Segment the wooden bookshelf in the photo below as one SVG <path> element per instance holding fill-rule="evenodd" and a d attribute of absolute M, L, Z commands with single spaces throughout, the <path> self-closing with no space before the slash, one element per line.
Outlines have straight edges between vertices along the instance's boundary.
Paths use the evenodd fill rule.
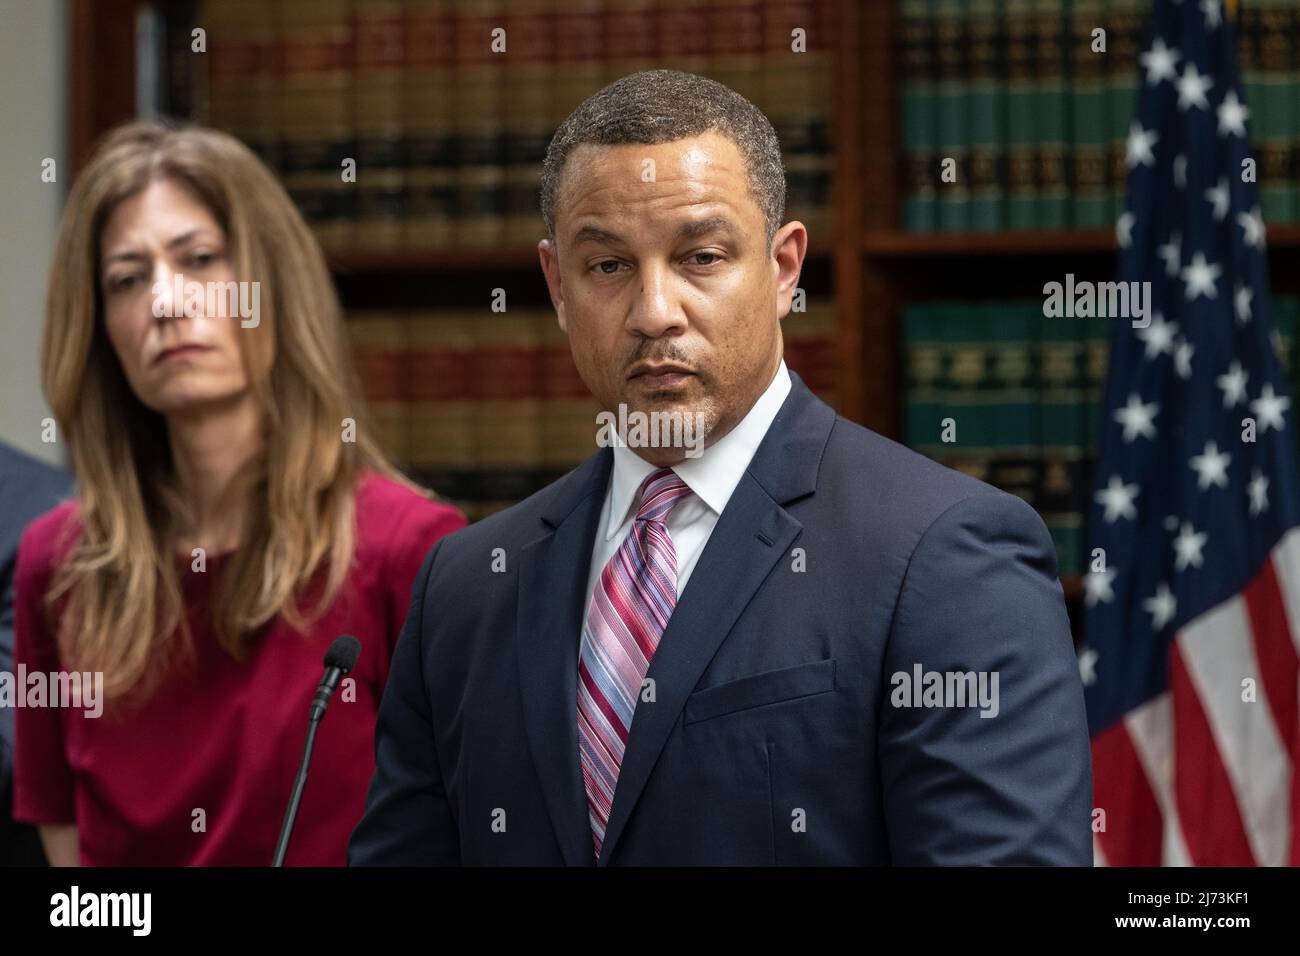
<path fill-rule="evenodd" d="M 1058 277 L 1068 265 L 1104 279 L 1113 271 L 1116 249 L 1112 230 L 1084 230 L 923 234 L 902 232 L 899 227 L 903 188 L 897 98 L 896 3 L 835 0 L 839 25 L 833 49 L 836 96 L 834 104 L 834 236 L 811 236 L 807 274 L 822 260 L 830 263 L 830 284 L 838 311 L 840 413 L 893 438 L 900 436 L 899 316 L 905 303 L 920 298 L 1038 294 L 1043 281 Z M 74 171 L 84 163 L 95 140 L 109 128 L 134 116 L 134 23 L 149 0 L 72 0 L 70 10 L 70 150 Z M 532 245 L 484 249 L 357 251 L 328 254 L 330 267 L 339 278 L 468 272 L 530 273 L 538 269 L 536 250 Z M 1300 223 L 1269 227 L 1268 236 L 1274 284 L 1279 291 L 1300 291 L 1300 270 L 1295 270 L 1295 252 L 1300 249 Z"/>
<path fill-rule="evenodd" d="M 901 438 L 902 395 L 900 316 L 907 303 L 926 299 L 1030 296 L 1040 294 L 1042 283 L 1074 269 L 1103 280 L 1115 270 L 1116 248 L 1113 230 L 1085 230 L 918 234 L 901 231 L 901 201 L 904 191 L 898 96 L 897 7 L 894 1 L 827 0 L 834 3 L 838 20 L 833 46 L 833 235 L 813 235 L 801 285 L 830 291 L 837 303 L 839 412 L 889 437 Z M 329 253 L 327 259 L 346 302 L 383 301 L 408 304 L 431 297 L 424 276 L 439 285 L 439 298 L 475 283 L 444 283 L 447 274 L 488 275 L 525 301 L 543 303 L 547 298 L 534 245 L 511 245 L 487 249 L 369 250 Z M 134 114 L 133 23 L 148 0 L 71 0 L 70 55 L 70 151 L 74 169 L 81 167 L 98 136 Z M 1299 225 L 1269 227 L 1275 286 L 1300 285 L 1294 254 L 1300 247 Z M 1076 602 L 1082 597 L 1081 578 L 1063 580 L 1067 597 Z"/>
<path fill-rule="evenodd" d="M 862 135 L 879 136 L 878 110 L 863 110 L 864 57 L 855 44 L 862 13 L 857 2 L 835 0 L 840 26 L 832 55 L 837 91 L 832 121 L 834 126 L 835 235 L 812 235 L 801 286 L 836 296 L 840 339 L 839 358 L 840 412 L 857 421 L 866 421 L 868 407 L 878 407 L 884 396 L 864 372 L 862 342 L 879 332 L 861 321 L 861 224 L 855 212 L 864 196 L 879 206 L 893 174 L 885 173 L 863 193 L 858 190 Z M 134 28 L 137 16 L 150 0 L 71 0 L 69 59 L 72 71 L 69 111 L 70 152 L 74 174 L 86 162 L 96 140 L 110 128 L 135 116 Z M 526 288 L 534 300 L 544 286 L 534 245 L 514 245 L 487 249 L 390 250 L 330 252 L 326 258 L 342 290 L 361 292 L 364 305 L 374 304 L 376 292 L 389 297 L 381 279 L 452 273 L 500 273 L 504 285 Z M 877 91 L 879 108 L 889 111 L 890 87 L 872 73 L 868 87 Z M 890 46 L 889 34 L 877 34 L 876 44 L 884 51 Z M 409 290 L 402 290 L 393 299 L 409 301 Z M 154 7 L 180 0 L 154 0 Z"/>

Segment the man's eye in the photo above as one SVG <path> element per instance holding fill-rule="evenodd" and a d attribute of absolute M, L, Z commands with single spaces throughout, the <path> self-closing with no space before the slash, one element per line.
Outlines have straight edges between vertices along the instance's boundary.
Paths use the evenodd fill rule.
<path fill-rule="evenodd" d="M 597 270 L 603 275 L 612 275 L 616 273 L 621 263 L 616 260 L 604 260 L 595 264 L 593 268 Z M 605 269 L 604 266 L 613 266 L 613 269 Z"/>
<path fill-rule="evenodd" d="M 701 257 L 704 257 L 710 260 L 718 260 L 721 258 L 718 254 L 710 252 L 702 252 L 693 254 L 690 258 L 697 260 Z M 694 264 L 705 266 L 712 265 L 714 261 L 700 262 L 698 261 Z"/>

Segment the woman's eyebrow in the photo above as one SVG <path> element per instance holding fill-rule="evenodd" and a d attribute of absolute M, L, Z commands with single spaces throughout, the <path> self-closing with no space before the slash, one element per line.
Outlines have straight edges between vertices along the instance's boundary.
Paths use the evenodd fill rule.
<path fill-rule="evenodd" d="M 136 249 L 130 249 L 114 253 L 104 258 L 102 265 L 106 266 L 117 261 L 134 261 L 144 259 L 144 254 Z M 166 247 L 170 249 L 182 246 L 206 231 L 204 227 L 196 227 L 179 234 L 167 242 Z"/>

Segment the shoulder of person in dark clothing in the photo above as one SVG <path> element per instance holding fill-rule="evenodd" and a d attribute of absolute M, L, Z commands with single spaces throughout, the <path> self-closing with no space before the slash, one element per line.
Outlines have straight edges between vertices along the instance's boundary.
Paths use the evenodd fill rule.
<path fill-rule="evenodd" d="M 0 672 L 13 673 L 13 580 L 19 543 L 29 523 L 73 494 L 73 479 L 67 472 L 0 442 Z M 34 828 L 17 824 L 10 818 L 10 808 L 13 760 L 13 712 L 8 708 L 0 705 L 0 865 L 42 864 L 44 860 Z"/>

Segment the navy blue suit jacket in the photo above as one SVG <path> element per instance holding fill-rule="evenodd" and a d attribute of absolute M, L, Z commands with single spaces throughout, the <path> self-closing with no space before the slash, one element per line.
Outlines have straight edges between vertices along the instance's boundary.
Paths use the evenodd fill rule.
<path fill-rule="evenodd" d="M 793 374 L 793 387 L 711 534 L 649 665 L 654 699 L 636 704 L 599 865 L 926 864 L 1091 864 L 1091 769 L 1083 697 L 1050 538 L 1039 516 L 1023 501 L 942 466 L 837 416 Z M 586 580 L 612 458 L 608 447 L 528 500 L 439 541 L 422 565 L 377 720 L 375 777 L 348 852 L 351 864 L 596 865 L 579 760 L 575 713 L 577 662 Z M 920 671 L 998 674 L 998 713 L 984 718 L 978 706 L 900 706 L 898 674 L 916 675 Z"/>

